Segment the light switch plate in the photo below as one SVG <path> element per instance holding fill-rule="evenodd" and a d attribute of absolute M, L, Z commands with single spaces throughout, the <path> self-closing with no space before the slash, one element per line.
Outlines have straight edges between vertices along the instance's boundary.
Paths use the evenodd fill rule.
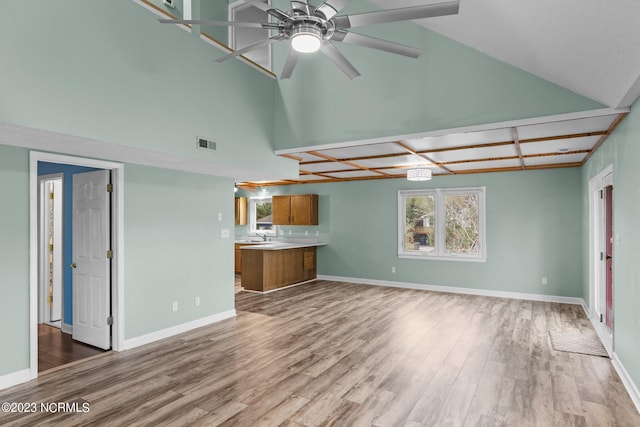
<path fill-rule="evenodd" d="M 230 238 L 230 230 L 226 229 L 222 229 L 220 232 L 220 237 L 223 238 Z"/>

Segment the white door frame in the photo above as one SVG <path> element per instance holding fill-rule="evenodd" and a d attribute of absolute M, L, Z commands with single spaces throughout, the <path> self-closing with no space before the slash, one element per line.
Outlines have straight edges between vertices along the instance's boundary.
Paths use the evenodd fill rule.
<path fill-rule="evenodd" d="M 601 321 L 598 306 L 601 302 L 599 297 L 600 287 L 606 286 L 605 263 L 600 260 L 600 252 L 605 253 L 604 228 L 605 215 L 603 199 L 600 199 L 600 192 L 607 185 L 613 185 L 613 165 L 609 165 L 595 176 L 589 180 L 589 245 L 588 249 L 589 265 L 589 313 L 590 319 L 603 344 L 611 356 L 614 349 L 614 337 L 615 321 L 613 327 L 610 333 Z M 610 179 L 611 183 L 605 185 L 604 178 Z"/>
<path fill-rule="evenodd" d="M 124 350 L 124 165 L 120 163 L 49 153 L 30 151 L 30 158 L 29 197 L 30 203 L 30 349 L 30 379 L 38 378 L 38 268 L 38 180 L 37 167 L 39 161 L 97 168 L 111 170 L 114 187 L 112 195 L 112 227 L 111 236 L 114 253 L 112 264 L 112 287 L 111 310 L 113 318 L 112 335 L 112 349 L 116 351 Z"/>

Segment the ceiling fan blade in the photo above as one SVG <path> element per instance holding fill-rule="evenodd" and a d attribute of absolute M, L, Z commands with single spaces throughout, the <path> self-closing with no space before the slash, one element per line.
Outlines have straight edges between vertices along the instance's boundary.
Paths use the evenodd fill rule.
<path fill-rule="evenodd" d="M 329 42 L 324 42 L 321 47 L 321 51 L 336 65 L 351 79 L 357 78 L 360 74 L 355 68 L 341 53 L 334 45 Z"/>
<path fill-rule="evenodd" d="M 248 22 L 222 21 L 196 20 L 164 19 L 157 20 L 161 23 L 176 24 L 192 24 L 208 26 L 232 26 L 252 28 L 264 28 L 264 25 L 272 26 L 267 24 Z"/>
<path fill-rule="evenodd" d="M 336 41 L 351 44 L 362 46 L 374 49 L 380 50 L 399 55 L 415 58 L 419 57 L 422 52 L 421 50 L 408 46 L 373 37 L 345 31 L 336 31 L 331 39 L 332 41 Z"/>
<path fill-rule="evenodd" d="M 290 51 L 286 61 L 280 77 L 282 79 L 286 79 L 290 78 L 298 61 L 300 57 L 300 53 L 293 49 L 290 49 Z"/>
<path fill-rule="evenodd" d="M 351 0 L 327 0 L 316 8 L 316 14 L 319 13 L 327 20 L 331 19 L 333 17 L 345 7 L 346 7 Z"/>
<path fill-rule="evenodd" d="M 459 11 L 459 1 L 448 2 L 402 8 L 363 13 L 347 16 L 336 17 L 335 21 L 337 29 L 344 29 L 362 26 L 384 23 L 419 19 L 457 14 Z"/>
<path fill-rule="evenodd" d="M 283 20 L 289 18 L 288 14 L 276 8 L 272 8 L 269 4 L 263 1 L 259 0 L 244 0 L 248 3 L 266 12 L 270 15 L 280 20 Z"/>
<path fill-rule="evenodd" d="M 297 10 L 302 12 L 307 15 L 313 15 L 315 11 L 315 8 L 311 5 L 306 0 L 304 1 L 291 1 L 291 6 L 292 10 Z"/>
<path fill-rule="evenodd" d="M 252 44 L 245 47 L 237 50 L 231 53 L 215 59 L 214 62 L 223 62 L 229 59 L 236 57 L 253 50 L 266 46 L 283 39 L 283 35 L 278 34 L 268 38 Z"/>

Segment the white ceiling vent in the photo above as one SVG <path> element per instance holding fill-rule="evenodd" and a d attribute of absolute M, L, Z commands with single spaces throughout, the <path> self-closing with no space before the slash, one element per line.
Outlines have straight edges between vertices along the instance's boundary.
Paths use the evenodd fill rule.
<path fill-rule="evenodd" d="M 197 148 L 201 149 L 210 150 L 216 150 L 216 142 L 201 137 L 197 137 Z"/>

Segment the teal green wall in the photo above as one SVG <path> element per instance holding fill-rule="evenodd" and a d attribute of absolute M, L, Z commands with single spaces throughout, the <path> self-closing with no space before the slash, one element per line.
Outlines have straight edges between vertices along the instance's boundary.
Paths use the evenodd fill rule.
<path fill-rule="evenodd" d="M 359 28 L 356 32 L 410 45 L 423 50 L 423 54 L 416 60 L 357 46 L 335 43 L 362 75 L 351 81 L 322 54 L 300 59 L 291 80 L 279 80 L 276 98 L 276 117 L 275 146 L 280 149 L 402 135 L 600 108 L 602 105 L 454 41 L 413 23 L 389 26 L 381 25 Z M 289 47 L 285 42 L 274 45 L 274 71 L 279 74 L 283 66 Z M 362 0 L 353 2 L 343 13 L 371 9 L 371 5 Z"/>
<path fill-rule="evenodd" d="M 220 239 L 220 229 L 229 229 L 232 237 L 234 228 L 233 180 L 131 165 L 126 165 L 125 175 L 125 338 L 131 338 L 233 309 L 234 303 L 233 239 Z M 171 311 L 172 301 L 179 301 L 179 310 L 175 313 Z M 195 296 L 201 297 L 201 306 L 195 307 Z M 218 213 L 222 213 L 222 221 L 218 222 Z"/>
<path fill-rule="evenodd" d="M 156 15 L 129 0 L 117 1 L 62 0 L 56 1 L 23 0 L 0 2 L 0 40 L 11 41 L 0 44 L 2 63 L 0 122 L 9 123 L 154 151 L 181 157 L 287 177 L 297 174 L 296 162 L 276 156 L 273 152 L 274 114 L 273 103 L 275 80 L 237 60 L 218 64 L 211 61 L 224 53 L 176 26 L 158 24 Z M 207 137 L 217 142 L 217 151 L 196 149 L 196 136 Z"/>
<path fill-rule="evenodd" d="M 582 298 L 582 230 L 580 220 L 582 213 L 581 176 L 580 168 L 519 172 L 436 177 L 426 184 L 417 184 L 401 179 L 306 185 L 267 188 L 270 194 L 307 193 L 319 194 L 319 211 L 320 225 L 316 227 L 284 227 L 285 236 L 303 237 L 306 229 L 313 238 L 318 230 L 320 240 L 330 243 L 318 250 L 318 274 L 326 275 L 500 291 L 575 297 Z M 397 191 L 402 189 L 464 187 L 486 186 L 487 259 L 486 263 L 403 259 L 397 257 Z M 548 285 L 541 285 L 542 276 L 548 277 Z M 396 266 L 396 274 L 390 272 L 392 266 Z"/>
<path fill-rule="evenodd" d="M 0 352 L 0 376 L 29 368 L 29 236 L 29 168 L 27 150 L 0 145 L 0 200 L 2 200 L 0 227 L 0 317 L 4 326 L 0 330 L 0 340 L 2 344 Z"/>
<path fill-rule="evenodd" d="M 614 320 L 615 326 L 614 351 L 635 383 L 640 385 L 640 265 L 637 260 L 640 253 L 640 170 L 637 163 L 640 158 L 640 102 L 636 101 L 630 113 L 583 168 L 582 172 L 584 217 L 583 222 L 583 236 L 588 243 L 588 181 L 609 165 L 613 164 L 614 172 L 614 235 L 620 235 L 620 242 L 614 246 L 614 263 L 613 267 L 614 289 Z M 584 250 L 585 266 L 584 273 L 588 278 L 587 254 Z M 585 279 L 583 291 L 586 300 L 588 293 L 588 283 Z"/>

